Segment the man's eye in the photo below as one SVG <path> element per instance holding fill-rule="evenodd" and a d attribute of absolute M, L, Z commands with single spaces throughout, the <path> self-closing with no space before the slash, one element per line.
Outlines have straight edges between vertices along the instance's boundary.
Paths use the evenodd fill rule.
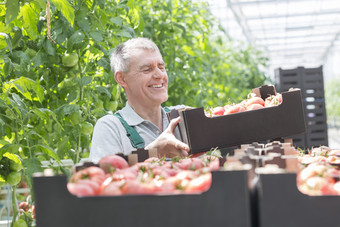
<path fill-rule="evenodd" d="M 144 69 L 143 72 L 150 72 L 151 70 L 151 68 L 146 68 L 148 69 Z"/>

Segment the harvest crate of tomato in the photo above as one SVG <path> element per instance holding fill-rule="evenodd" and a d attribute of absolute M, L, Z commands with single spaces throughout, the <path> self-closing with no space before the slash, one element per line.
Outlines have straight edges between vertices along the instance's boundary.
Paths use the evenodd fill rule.
<path fill-rule="evenodd" d="M 203 156 L 199 158 L 189 158 L 167 161 L 156 158 L 150 158 L 138 163 L 129 166 L 125 160 L 118 155 L 105 157 L 97 163 L 80 168 L 76 168 L 69 180 L 66 176 L 51 176 L 41 175 L 33 178 L 37 214 L 36 219 L 37 226 L 61 226 L 65 227 L 90 226 L 199 226 L 232 226 L 251 227 L 250 202 L 250 193 L 247 185 L 248 179 L 247 170 L 227 171 L 220 167 L 219 159 L 210 155 Z"/>
<path fill-rule="evenodd" d="M 340 172 L 339 168 L 340 158 L 340 150 L 331 149 L 324 146 L 320 146 L 306 151 L 300 151 L 297 157 L 299 168 L 298 172 L 258 173 L 258 180 L 257 188 L 258 196 L 258 204 L 257 208 L 259 220 L 259 226 L 264 227 L 269 227 L 273 226 L 280 227 L 284 227 L 288 226 L 293 227 L 306 226 L 310 227 L 329 226 L 337 226 L 340 207 Z"/>
<path fill-rule="evenodd" d="M 301 94 L 300 89 L 294 89 L 277 94 L 273 86 L 265 85 L 259 88 L 253 89 L 253 96 L 241 103 L 217 108 L 213 108 L 211 113 L 205 112 L 204 107 L 181 111 L 177 114 L 181 116 L 181 121 L 178 126 L 183 141 L 188 144 L 192 153 L 197 153 L 207 151 L 215 147 L 223 148 L 235 146 L 242 144 L 284 137 L 302 133 L 306 130 Z M 170 113 L 170 117 L 175 117 L 177 113 Z"/>

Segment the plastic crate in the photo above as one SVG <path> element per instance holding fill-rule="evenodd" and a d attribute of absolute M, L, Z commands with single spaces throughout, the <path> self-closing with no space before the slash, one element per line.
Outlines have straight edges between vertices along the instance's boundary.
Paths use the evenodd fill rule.
<path fill-rule="evenodd" d="M 250 192 L 248 188 L 248 171 L 244 170 L 239 171 L 218 171 L 212 172 L 212 184 L 209 190 L 200 194 L 155 195 L 134 195 L 112 196 L 103 196 L 85 197 L 79 198 L 70 194 L 66 188 L 67 180 L 66 176 L 37 176 L 33 177 L 34 192 L 36 208 L 36 227 L 92 227 L 96 226 L 105 227 L 133 227 L 137 226 L 146 227 L 183 227 L 192 226 L 205 227 L 209 226 L 242 227 L 251 227 Z"/>
<path fill-rule="evenodd" d="M 221 148 L 236 146 L 242 144 L 262 141 L 284 137 L 302 133 L 306 131 L 303 108 L 301 97 L 301 91 L 298 89 L 292 91 L 282 92 L 283 101 L 280 105 L 251 111 L 246 111 L 238 113 L 210 118 L 205 116 L 203 107 L 195 109 L 182 111 L 180 113 L 181 119 L 179 127 L 183 141 L 189 145 L 191 153 L 197 153 L 204 152 L 216 147 Z M 268 86 L 264 86 L 264 94 L 269 94 Z"/>
<path fill-rule="evenodd" d="M 257 186 L 258 199 L 259 225 L 261 227 L 297 227 L 306 226 L 310 227 L 331 226 L 339 226 L 340 196 L 311 196 L 303 194 L 298 190 L 296 182 L 296 173 L 284 173 L 282 174 L 260 174 Z"/>
<path fill-rule="evenodd" d="M 284 83 L 287 79 L 287 75 L 291 75 L 295 74 L 295 77 L 291 76 L 290 78 L 296 80 L 295 82 L 301 90 L 305 115 L 306 125 L 307 129 L 303 136 L 301 135 L 292 137 L 295 145 L 301 148 L 306 149 L 313 147 L 313 146 L 328 145 L 327 122 L 324 93 L 323 68 L 322 66 L 315 68 L 310 68 L 298 67 L 294 69 L 290 69 L 286 70 L 278 69 L 275 71 L 276 77 L 276 83 L 278 88 L 283 89 L 289 89 L 290 84 Z"/>

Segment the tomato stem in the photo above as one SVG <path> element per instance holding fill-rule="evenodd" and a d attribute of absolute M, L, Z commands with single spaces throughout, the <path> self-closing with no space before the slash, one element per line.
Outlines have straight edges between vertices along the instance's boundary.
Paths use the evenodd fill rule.
<path fill-rule="evenodd" d="M 12 201 L 13 215 L 12 220 L 11 227 L 13 227 L 18 213 L 17 207 L 16 192 L 16 186 L 12 186 L 11 188 L 12 194 Z"/>

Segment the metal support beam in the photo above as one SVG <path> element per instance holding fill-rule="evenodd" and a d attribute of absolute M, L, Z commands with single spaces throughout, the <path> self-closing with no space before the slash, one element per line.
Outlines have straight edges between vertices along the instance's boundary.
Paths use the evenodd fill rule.
<path fill-rule="evenodd" d="M 325 10 L 318 12 L 302 13 L 288 14 L 282 14 L 280 15 L 276 14 L 272 14 L 266 15 L 259 17 L 245 17 L 244 19 L 248 21 L 249 20 L 257 20 L 261 19 L 261 20 L 265 19 L 282 18 L 300 17 L 305 16 L 316 16 L 325 15 L 336 14 L 340 14 L 340 10 L 338 9 L 334 10 Z"/>
<path fill-rule="evenodd" d="M 293 1 L 285 0 L 259 0 L 257 1 L 248 1 L 236 2 L 232 2 L 230 3 L 234 6 L 242 6 L 263 4 L 277 3 L 292 2 L 299 2 L 303 1 L 308 2 L 308 0 L 291 0 Z"/>
<path fill-rule="evenodd" d="M 330 52 L 334 46 L 334 43 L 339 39 L 340 35 L 340 29 L 336 35 L 335 35 L 333 40 L 332 40 L 330 44 L 327 48 L 322 57 L 322 61 L 325 62 Z"/>
<path fill-rule="evenodd" d="M 246 21 L 244 19 L 242 20 L 238 14 L 235 9 L 231 4 L 231 2 L 230 0 L 226 0 L 227 2 L 227 6 L 232 12 L 237 22 L 241 28 L 243 33 L 247 40 L 249 44 L 253 44 L 253 41 L 250 34 L 251 34 L 247 24 L 246 25 Z"/>
<path fill-rule="evenodd" d="M 282 40 L 289 39 L 302 38 L 319 37 L 328 37 L 329 35 L 329 33 L 320 33 L 322 34 L 317 34 L 309 35 L 308 33 L 307 37 L 305 34 L 300 35 L 284 36 L 276 35 L 278 36 L 262 37 L 257 37 L 257 40 L 270 40 L 274 39 L 277 40 L 284 39 Z"/>

